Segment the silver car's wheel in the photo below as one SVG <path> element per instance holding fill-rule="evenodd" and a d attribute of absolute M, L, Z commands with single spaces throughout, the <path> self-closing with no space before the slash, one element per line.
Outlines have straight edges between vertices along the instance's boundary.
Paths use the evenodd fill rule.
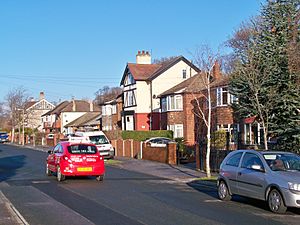
<path fill-rule="evenodd" d="M 282 196 L 278 190 L 274 189 L 272 190 L 271 190 L 268 196 L 268 204 L 271 211 L 275 213 L 285 213 L 287 209 L 287 208 L 284 204 L 284 202 Z"/>
<path fill-rule="evenodd" d="M 61 170 L 59 166 L 57 168 L 57 181 L 61 182 L 62 181 L 66 178 L 65 177 L 61 172 Z"/>
<path fill-rule="evenodd" d="M 51 176 L 52 174 L 50 170 L 49 171 L 49 166 L 47 162 L 46 167 L 46 174 L 47 176 Z"/>
<path fill-rule="evenodd" d="M 227 186 L 225 182 L 224 181 L 220 181 L 218 188 L 218 195 L 221 200 L 229 201 L 231 199 L 231 195 L 230 194 Z"/>

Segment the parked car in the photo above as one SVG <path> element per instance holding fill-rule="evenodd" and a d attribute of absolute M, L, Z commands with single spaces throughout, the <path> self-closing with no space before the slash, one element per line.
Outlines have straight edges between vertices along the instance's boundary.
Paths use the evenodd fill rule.
<path fill-rule="evenodd" d="M 167 144 L 171 142 L 175 142 L 176 143 L 175 141 L 169 138 L 163 137 L 152 137 L 154 138 L 150 138 L 145 141 L 145 143 L 149 143 L 151 147 L 166 147 Z"/>
<path fill-rule="evenodd" d="M 59 181 L 63 181 L 67 176 L 96 176 L 97 181 L 102 181 L 104 177 L 105 170 L 104 161 L 103 157 L 100 155 L 96 145 L 88 143 L 74 143 L 67 141 L 64 142 L 61 142 L 56 145 L 53 150 L 48 151 L 49 154 L 46 161 L 46 174 L 49 176 L 56 172 L 58 182 Z"/>
<path fill-rule="evenodd" d="M 230 200 L 232 195 L 235 194 L 262 200 L 267 202 L 271 211 L 275 213 L 285 213 L 288 207 L 295 207 L 300 208 L 300 157 L 295 154 L 287 152 L 264 151 L 246 150 L 236 150 L 227 155 L 221 164 L 218 180 L 218 195 L 221 200 Z"/>
<path fill-rule="evenodd" d="M 0 132 L 0 143 L 4 143 L 10 141 L 8 140 L 9 134 L 8 136 L 7 132 Z"/>
<path fill-rule="evenodd" d="M 88 141 L 88 142 L 96 145 L 99 151 L 101 156 L 102 156 L 106 159 L 113 159 L 115 154 L 115 150 L 106 136 L 102 131 L 96 131 L 84 132 L 78 131 L 80 132 L 75 132 L 75 137 L 81 137 Z"/>

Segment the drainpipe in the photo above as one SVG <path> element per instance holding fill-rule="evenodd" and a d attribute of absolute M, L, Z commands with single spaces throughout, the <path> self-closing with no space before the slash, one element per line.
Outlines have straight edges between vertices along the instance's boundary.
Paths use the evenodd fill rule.
<path fill-rule="evenodd" d="M 151 110 L 150 117 L 150 130 L 152 130 L 152 122 L 153 122 L 152 118 L 153 108 L 152 93 L 152 81 L 150 81 L 150 106 Z"/>

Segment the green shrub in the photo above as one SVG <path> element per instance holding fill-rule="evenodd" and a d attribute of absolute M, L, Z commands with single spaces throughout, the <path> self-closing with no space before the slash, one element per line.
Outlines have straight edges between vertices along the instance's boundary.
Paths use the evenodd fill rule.
<path fill-rule="evenodd" d="M 216 149 L 221 150 L 226 148 L 226 131 L 224 130 L 219 130 L 214 132 L 213 132 L 211 136 L 212 136 L 211 141 L 211 146 Z"/>
<path fill-rule="evenodd" d="M 150 131 L 122 131 L 122 139 L 132 139 L 138 141 L 143 141 L 149 138 L 154 137 L 162 137 L 173 138 L 173 131 L 167 130 L 154 130 Z"/>

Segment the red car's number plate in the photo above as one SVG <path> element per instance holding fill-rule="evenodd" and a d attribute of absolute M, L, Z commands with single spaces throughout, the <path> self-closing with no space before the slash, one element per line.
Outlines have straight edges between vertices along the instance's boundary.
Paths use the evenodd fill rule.
<path fill-rule="evenodd" d="M 81 172 L 88 172 L 92 171 L 92 167 L 80 167 L 76 169 L 78 170 L 76 171 Z"/>

